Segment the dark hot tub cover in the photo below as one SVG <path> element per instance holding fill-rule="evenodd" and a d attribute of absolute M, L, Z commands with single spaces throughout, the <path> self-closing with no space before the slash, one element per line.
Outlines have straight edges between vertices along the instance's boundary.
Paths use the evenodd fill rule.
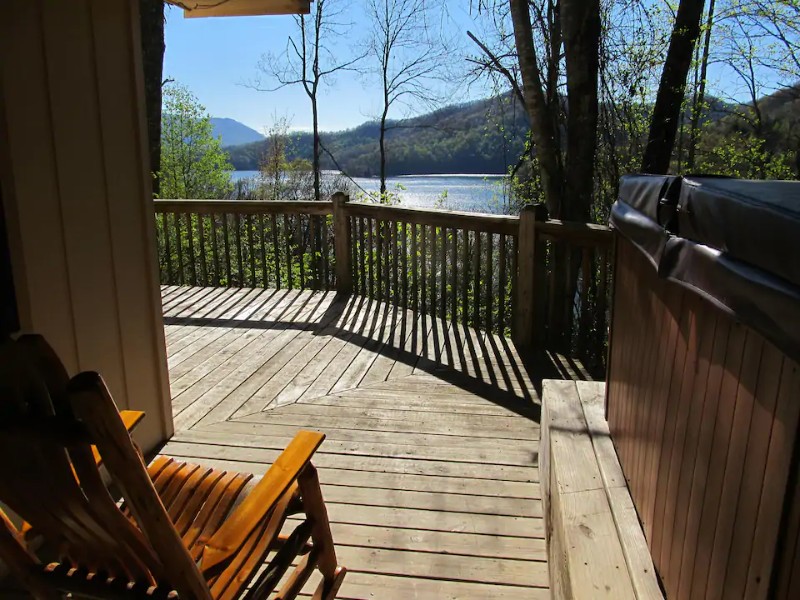
<path fill-rule="evenodd" d="M 800 360 L 800 182 L 773 181 L 769 182 L 707 177 L 686 177 L 643 175 L 622 177 L 619 198 L 612 208 L 611 225 L 645 254 L 661 276 L 676 282 L 705 297 L 733 317 L 755 329 L 796 360 Z"/>

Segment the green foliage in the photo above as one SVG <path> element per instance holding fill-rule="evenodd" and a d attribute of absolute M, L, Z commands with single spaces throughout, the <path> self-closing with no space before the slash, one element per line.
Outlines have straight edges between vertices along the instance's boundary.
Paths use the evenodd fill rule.
<path fill-rule="evenodd" d="M 232 167 L 219 139 L 213 136 L 213 128 L 208 114 L 198 100 L 186 87 L 176 84 L 170 84 L 164 88 L 164 105 L 162 115 L 161 169 L 159 173 L 160 185 L 160 196 L 164 198 L 178 198 L 209 199 L 226 197 L 232 189 L 231 178 Z"/>
<path fill-rule="evenodd" d="M 157 243 L 161 280 L 163 284 L 238 287 L 266 287 L 280 289 L 331 289 L 335 287 L 335 266 L 332 217 L 303 215 L 167 214 L 156 214 Z"/>
<path fill-rule="evenodd" d="M 722 175 L 750 179 L 793 179 L 795 175 L 790 160 L 790 155 L 787 151 L 776 153 L 769 151 L 767 141 L 741 132 L 734 132 L 724 137 L 718 138 L 713 144 L 704 139 L 704 147 L 698 162 L 698 169 L 700 173 Z"/>

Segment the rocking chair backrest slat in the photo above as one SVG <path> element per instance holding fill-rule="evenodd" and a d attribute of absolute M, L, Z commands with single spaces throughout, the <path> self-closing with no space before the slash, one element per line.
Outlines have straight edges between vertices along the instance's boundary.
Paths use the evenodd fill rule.
<path fill-rule="evenodd" d="M 0 499 L 33 527 L 66 563 L 100 575 L 87 582 L 102 587 L 110 576 L 118 586 L 125 580 L 144 585 L 177 590 L 182 598 L 210 599 L 208 588 L 170 520 L 135 447 L 100 376 L 89 372 L 70 379 L 53 351 L 40 336 L 23 336 L 19 341 L 0 343 Z M 113 481 L 119 486 L 136 522 L 128 518 L 118 507 L 104 485 L 89 443 L 95 443 Z M 32 566 L 38 562 L 3 521 L 0 525 L 10 535 L 0 535 L 0 556 L 11 556 L 18 562 L 27 555 Z M 37 571 L 44 585 L 48 580 L 41 565 Z M 60 577 L 59 582 L 70 582 L 70 577 Z"/>
<path fill-rule="evenodd" d="M 84 423 L 95 442 L 111 477 L 120 488 L 125 499 L 138 524 L 162 562 L 170 578 L 170 583 L 178 590 L 182 597 L 202 600 L 211 597 L 209 589 L 177 532 L 155 488 L 140 454 L 136 450 L 124 425 L 119 417 L 117 409 L 110 394 L 101 377 L 97 373 L 87 372 L 78 375 L 71 380 L 68 389 L 68 398 L 75 416 Z"/>

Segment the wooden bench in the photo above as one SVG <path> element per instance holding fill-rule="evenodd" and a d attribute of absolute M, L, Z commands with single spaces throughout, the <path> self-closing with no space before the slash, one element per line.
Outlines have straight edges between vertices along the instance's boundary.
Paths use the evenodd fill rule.
<path fill-rule="evenodd" d="M 540 468 L 546 527 L 551 588 L 554 598 L 594 599 L 599 598 L 662 599 L 663 595 L 657 579 L 646 541 L 612 442 L 604 415 L 605 384 L 593 382 L 545 380 L 543 386 L 542 436 L 540 450 Z"/>

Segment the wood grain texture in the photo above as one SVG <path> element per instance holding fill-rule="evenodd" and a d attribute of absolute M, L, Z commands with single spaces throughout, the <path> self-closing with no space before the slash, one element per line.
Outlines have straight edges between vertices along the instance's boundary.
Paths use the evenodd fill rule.
<path fill-rule="evenodd" d="M 543 386 L 542 489 L 546 515 L 552 592 L 555 598 L 635 598 L 656 600 L 663 598 L 648 551 L 645 539 L 613 446 L 603 412 L 604 385 L 599 383 L 545 380 Z"/>
<path fill-rule="evenodd" d="M 538 402 L 533 384 L 534 377 L 507 339 L 362 297 L 338 298 L 331 292 L 226 289 L 216 293 L 192 288 L 165 287 L 165 317 L 174 353 L 172 386 L 179 430 L 162 452 L 181 460 L 229 471 L 263 473 L 299 428 L 324 432 L 327 440 L 314 455 L 338 558 L 349 570 L 337 598 L 357 598 L 377 594 L 382 598 L 495 598 L 547 596 L 549 585 L 538 467 Z M 384 257 L 394 264 L 393 246 L 401 248 L 403 230 L 412 235 L 409 245 L 430 243 L 432 230 L 408 225 L 384 237 L 390 242 Z M 443 254 L 442 237 L 437 235 L 436 262 L 453 257 L 452 245 Z M 360 242 L 380 228 L 361 230 L 359 220 L 353 234 Z M 300 595 L 311 595 L 317 580 L 311 577 Z M 391 277 L 381 285 L 400 285 Z M 373 259 L 364 252 L 365 267 Z"/>
<path fill-rule="evenodd" d="M 790 579 L 784 574 L 793 560 L 798 534 L 792 509 L 793 462 L 797 457 L 798 395 L 797 366 L 757 333 L 735 321 L 698 296 L 657 277 L 650 263 L 628 242 L 620 238 L 617 245 L 616 284 L 607 398 L 609 427 L 637 512 L 642 520 L 653 560 L 669 597 L 680 598 L 763 598 L 788 593 Z M 787 403 L 786 394 L 794 396 L 794 404 Z"/>

